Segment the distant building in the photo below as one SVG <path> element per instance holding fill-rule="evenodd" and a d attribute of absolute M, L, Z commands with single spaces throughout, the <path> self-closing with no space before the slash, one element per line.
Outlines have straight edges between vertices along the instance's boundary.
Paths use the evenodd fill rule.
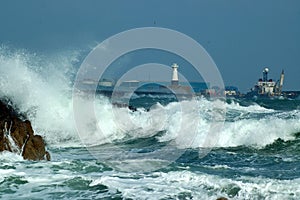
<path fill-rule="evenodd" d="M 98 81 L 97 80 L 89 79 L 84 79 L 80 81 L 81 84 L 88 85 L 97 85 L 98 83 Z"/>
<path fill-rule="evenodd" d="M 170 82 L 164 81 L 144 81 L 132 80 L 124 81 L 116 86 L 114 80 L 104 79 L 100 80 L 98 84 L 98 88 L 97 92 L 104 94 L 110 97 L 113 91 L 121 95 L 127 93 L 133 92 L 137 94 L 172 94 L 186 96 L 200 95 L 205 93 L 209 86 L 209 84 L 202 82 L 179 82 L 178 69 L 179 67 L 175 62 L 172 66 L 172 77 Z"/>
<path fill-rule="evenodd" d="M 225 89 L 225 95 L 228 96 L 238 96 L 240 93 L 237 87 L 233 86 L 226 86 Z"/>
<path fill-rule="evenodd" d="M 179 85 L 178 73 L 177 68 L 178 70 L 178 66 L 175 62 L 172 66 L 173 71 L 172 76 L 171 84 L 172 86 L 176 86 Z"/>
<path fill-rule="evenodd" d="M 217 94 L 216 90 L 214 89 L 209 88 L 205 90 L 204 93 L 205 96 L 216 96 Z"/>
<path fill-rule="evenodd" d="M 98 85 L 101 87 L 113 87 L 115 84 L 113 80 L 105 79 L 103 79 L 99 81 Z"/>
<path fill-rule="evenodd" d="M 136 80 L 128 80 L 130 81 L 125 81 L 121 83 L 120 87 L 134 88 L 139 87 L 140 83 L 140 81 Z"/>

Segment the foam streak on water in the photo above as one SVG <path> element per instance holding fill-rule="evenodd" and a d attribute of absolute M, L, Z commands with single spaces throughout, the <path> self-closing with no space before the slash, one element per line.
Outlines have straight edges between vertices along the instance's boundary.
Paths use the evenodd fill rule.
<path fill-rule="evenodd" d="M 56 160 L 49 162 L 34 162 L 24 161 L 11 154 L 4 153 L 0 155 L 0 159 L 3 164 L 0 170 L 0 197 L 4 199 L 17 198 L 42 197 L 45 199 L 70 198 L 93 198 L 116 197 L 139 199 L 158 199 L 169 198 L 173 199 L 182 198 L 205 199 L 215 199 L 221 196 L 236 199 L 296 199 L 300 194 L 300 179 L 284 180 L 261 177 L 238 176 L 229 178 L 193 170 L 189 167 L 179 168 L 170 168 L 170 171 L 162 172 L 155 172 L 144 174 L 139 174 L 119 172 L 106 167 L 103 163 L 90 159 L 88 155 L 84 157 L 89 159 L 82 160 L 70 157 L 66 158 L 64 154 L 54 154 L 54 157 L 64 156 L 64 159 Z M 222 166 L 214 170 L 223 170 Z"/>
<path fill-rule="evenodd" d="M 0 97 L 9 97 L 13 103 L 21 112 L 26 113 L 32 124 L 35 131 L 46 137 L 47 142 L 54 145 L 60 144 L 67 145 L 66 143 L 77 146 L 81 146 L 75 127 L 73 117 L 71 91 L 72 91 L 71 78 L 66 71 L 70 71 L 74 70 L 72 64 L 74 59 L 72 54 L 63 58 L 41 62 L 39 57 L 21 52 L 17 52 L 7 55 L 7 49 L 3 48 L 0 51 Z M 167 133 L 159 139 L 164 141 L 175 139 L 178 126 L 187 126 L 182 128 L 187 134 L 195 128 L 188 123 L 198 117 L 200 125 L 198 129 L 198 136 L 195 142 L 193 143 L 194 147 L 203 147 L 204 142 L 201 138 L 207 135 L 211 126 L 210 115 L 210 108 L 214 106 L 211 102 L 203 98 L 197 99 L 199 107 L 195 110 L 193 102 L 186 101 L 182 103 L 172 103 L 166 106 L 159 105 L 147 112 L 141 109 L 134 113 L 125 108 L 113 109 L 108 100 L 104 98 L 97 98 L 95 102 L 95 113 L 97 114 L 98 124 L 104 134 L 110 141 L 119 140 L 127 136 L 134 137 L 144 137 L 151 136 L 157 132 L 164 130 Z M 219 134 L 219 139 L 216 145 L 225 147 L 228 146 L 251 145 L 264 146 L 271 143 L 278 138 L 291 139 L 293 134 L 300 131 L 299 118 L 299 111 L 283 112 L 284 115 L 272 109 L 267 109 L 255 104 L 248 106 L 241 106 L 237 103 L 233 102 L 226 105 L 227 109 L 227 117 L 225 125 L 223 129 Z M 180 112 L 182 105 L 191 112 L 183 113 L 182 119 L 186 120 L 179 124 L 178 119 L 182 113 Z M 128 125 L 127 121 L 121 121 L 129 113 L 133 123 Z M 96 140 L 92 139 L 95 145 L 103 143 L 103 136 Z M 92 136 L 97 138 L 101 134 L 94 132 Z M 120 120 L 116 125 L 116 114 Z"/>
<path fill-rule="evenodd" d="M 42 197 L 46 199 L 90 199 L 113 198 L 154 199 L 214 199 L 223 196 L 233 199 L 297 199 L 300 195 L 300 141 L 300 103 L 294 100 L 295 109 L 290 109 L 290 102 L 275 100 L 271 103 L 250 102 L 245 100 L 234 100 L 228 103 L 223 101 L 216 102 L 226 107 L 226 117 L 224 125 L 221 130 L 214 134 L 212 146 L 208 146 L 206 141 L 209 136 L 213 117 L 217 116 L 212 108 L 215 102 L 202 98 L 171 103 L 164 105 L 157 103 L 148 111 L 139 107 L 135 113 L 126 108 L 114 108 L 106 97 L 97 96 L 94 102 L 95 107 L 96 121 L 87 121 L 86 138 L 80 138 L 76 131 L 73 115 L 72 100 L 72 77 L 74 77 L 76 53 L 72 52 L 59 53 L 59 56 L 46 57 L 34 55 L 21 51 L 13 51 L 2 47 L 0 51 L 0 98 L 9 98 L 13 106 L 28 117 L 36 133 L 45 137 L 49 150 L 52 155 L 52 161 L 31 162 L 23 160 L 21 156 L 8 152 L 0 152 L 0 199 L 29 199 Z M 144 173 L 120 172 L 120 165 L 117 167 L 96 159 L 86 150 L 80 139 L 84 139 L 86 144 L 102 148 L 112 158 L 116 157 L 110 149 L 114 144 L 126 153 L 133 152 L 138 155 L 150 151 L 156 151 L 160 145 L 175 140 L 174 148 L 180 148 L 186 151 L 179 159 L 155 172 Z M 149 168 L 156 167 L 169 160 L 162 155 L 159 159 L 149 160 Z M 208 147 L 213 149 L 205 158 L 199 158 L 199 151 L 205 151 Z M 146 98 L 160 99 L 156 96 L 142 96 Z M 133 99 L 138 102 L 139 98 L 136 94 Z M 110 163 L 121 162 L 117 158 Z M 130 166 L 123 162 L 124 169 Z M 162 97 L 166 103 L 169 97 Z M 81 98 L 85 102 L 91 99 Z M 183 106 L 187 112 L 181 112 Z M 280 109 L 277 109 L 276 104 L 280 104 Z"/>

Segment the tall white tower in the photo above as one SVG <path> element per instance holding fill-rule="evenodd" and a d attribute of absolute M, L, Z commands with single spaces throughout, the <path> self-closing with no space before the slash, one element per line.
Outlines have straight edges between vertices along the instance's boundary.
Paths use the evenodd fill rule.
<path fill-rule="evenodd" d="M 284 80 L 284 71 L 283 69 L 280 77 L 279 88 L 279 93 L 281 94 L 282 93 L 282 89 Z"/>
<path fill-rule="evenodd" d="M 178 75 L 178 71 L 177 70 L 179 66 L 178 66 L 175 62 L 172 66 L 173 71 L 171 85 L 173 86 L 177 86 L 179 84 Z"/>

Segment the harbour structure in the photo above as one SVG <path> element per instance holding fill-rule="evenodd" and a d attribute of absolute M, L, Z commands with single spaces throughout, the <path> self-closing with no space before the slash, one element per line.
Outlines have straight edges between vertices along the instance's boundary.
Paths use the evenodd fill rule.
<path fill-rule="evenodd" d="M 98 84 L 100 87 L 113 87 L 115 84 L 113 80 L 107 79 L 101 79 Z"/>
<path fill-rule="evenodd" d="M 177 63 L 173 63 L 171 66 L 172 68 L 172 72 L 170 81 L 145 81 L 131 80 L 122 82 L 117 88 L 118 92 L 125 92 L 134 89 L 134 93 L 137 94 L 167 94 L 183 96 L 190 96 L 194 94 L 201 94 L 208 89 L 209 85 L 209 83 L 193 81 L 191 82 L 180 82 L 178 72 L 179 65 Z"/>
<path fill-rule="evenodd" d="M 281 96 L 282 94 L 282 90 L 284 79 L 284 73 L 283 69 L 282 72 L 280 76 L 280 79 L 276 82 L 272 79 L 268 79 L 268 76 L 269 70 L 266 66 L 263 71 L 263 77 L 259 79 L 256 85 L 252 88 L 250 92 L 248 92 L 246 96 L 250 97 L 254 96 L 261 97 L 268 97 Z"/>
<path fill-rule="evenodd" d="M 241 94 L 240 93 L 237 87 L 235 86 L 226 86 L 225 89 L 225 93 L 226 97 L 237 97 Z"/>
<path fill-rule="evenodd" d="M 113 93 L 116 95 L 123 95 L 134 92 L 136 94 L 163 94 L 161 95 L 167 94 L 183 96 L 200 95 L 204 95 L 206 90 L 207 91 L 209 87 L 209 83 L 196 81 L 186 82 L 180 82 L 179 77 L 178 70 L 179 66 L 175 63 L 171 64 L 172 72 L 170 81 L 148 81 L 132 80 L 128 80 L 118 83 L 111 78 L 103 78 L 98 81 L 89 79 L 80 81 L 79 84 L 81 87 L 81 89 L 87 92 L 91 91 L 92 93 L 92 89 L 96 84 L 97 88 L 96 93 L 98 94 L 102 94 L 106 96 L 111 97 Z"/>
<path fill-rule="evenodd" d="M 173 71 L 172 76 L 171 85 L 174 86 L 178 86 L 179 85 L 178 72 L 177 68 L 178 70 L 178 66 L 175 62 L 172 66 Z"/>
<path fill-rule="evenodd" d="M 179 66 L 177 63 L 173 63 L 171 67 L 172 67 L 172 75 L 171 84 L 170 86 L 168 82 L 161 82 L 161 84 L 175 90 L 184 90 L 190 92 L 188 93 L 192 92 L 198 95 L 204 94 L 205 91 L 209 88 L 210 84 L 205 82 L 193 81 L 184 82 L 180 82 L 178 76 L 178 70 Z"/>

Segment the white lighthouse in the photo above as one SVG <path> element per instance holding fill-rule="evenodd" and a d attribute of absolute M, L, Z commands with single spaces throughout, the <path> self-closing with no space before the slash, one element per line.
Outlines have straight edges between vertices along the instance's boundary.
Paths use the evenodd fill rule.
<path fill-rule="evenodd" d="M 178 77 L 178 73 L 177 68 L 178 70 L 178 66 L 175 62 L 172 66 L 173 71 L 171 85 L 173 86 L 177 86 L 179 83 Z"/>

